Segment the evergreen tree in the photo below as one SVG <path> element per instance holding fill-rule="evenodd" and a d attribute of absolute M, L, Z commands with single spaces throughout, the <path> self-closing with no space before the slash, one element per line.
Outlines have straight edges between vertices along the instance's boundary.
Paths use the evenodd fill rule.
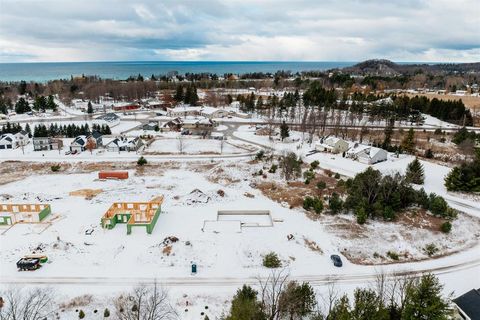
<path fill-rule="evenodd" d="M 31 111 L 31 109 L 27 101 L 22 97 L 17 101 L 17 102 L 15 105 L 15 112 L 18 114 L 22 114 Z"/>
<path fill-rule="evenodd" d="M 257 292 L 247 285 L 243 285 L 242 289 L 238 289 L 232 300 L 229 315 L 224 319 L 229 320 L 266 320 L 267 318 L 264 312 L 263 312 L 261 303 L 257 299 Z"/>
<path fill-rule="evenodd" d="M 342 198 L 341 200 L 339 196 L 335 191 L 330 198 L 329 201 L 329 208 L 332 214 L 336 214 L 340 212 L 341 211 L 343 207 L 343 203 Z"/>
<path fill-rule="evenodd" d="M 87 113 L 89 114 L 93 114 L 94 112 L 93 107 L 91 102 L 89 100 L 87 108 Z"/>
<path fill-rule="evenodd" d="M 285 138 L 289 137 L 289 128 L 285 121 L 284 120 L 280 127 L 280 134 L 282 142 Z"/>
<path fill-rule="evenodd" d="M 293 319 L 304 319 L 307 315 L 312 314 L 316 305 L 316 301 L 315 292 L 309 283 L 305 282 L 301 284 L 301 285 L 294 281 L 290 281 L 287 285 L 284 291 L 280 294 L 279 301 L 279 313 L 286 318 Z"/>
<path fill-rule="evenodd" d="M 346 294 L 336 301 L 328 315 L 327 319 L 338 320 L 350 320 L 352 319 L 351 314 L 351 309 L 349 301 L 349 300 Z"/>
<path fill-rule="evenodd" d="M 445 320 L 450 319 L 450 313 L 448 301 L 442 297 L 442 291 L 443 287 L 435 276 L 431 274 L 427 274 L 422 276 L 420 280 L 407 287 L 404 308 L 402 315 L 402 320 L 424 319 L 433 320 Z"/>
<path fill-rule="evenodd" d="M 178 103 L 184 101 L 185 98 L 184 89 L 182 85 L 177 85 L 176 90 L 176 92 L 173 98 Z"/>
<path fill-rule="evenodd" d="M 401 145 L 402 149 L 406 152 L 410 154 L 413 154 L 415 151 L 415 134 L 413 128 L 410 128 L 407 134 L 403 140 L 402 139 Z"/>
<path fill-rule="evenodd" d="M 410 183 L 419 184 L 419 185 L 424 183 L 424 170 L 423 166 L 417 158 L 415 158 L 412 162 L 408 164 L 406 172 L 406 181 Z"/>

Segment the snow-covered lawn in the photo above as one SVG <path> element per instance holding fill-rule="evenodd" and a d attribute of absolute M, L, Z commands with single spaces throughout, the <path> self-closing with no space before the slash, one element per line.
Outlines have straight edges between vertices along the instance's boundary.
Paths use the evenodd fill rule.
<path fill-rule="evenodd" d="M 145 155 L 154 154 L 181 154 L 179 153 L 188 154 L 237 154 L 246 152 L 246 150 L 235 146 L 236 145 L 240 145 L 243 143 L 233 140 L 222 141 L 211 139 L 202 139 L 198 138 L 181 136 L 173 139 L 159 139 L 154 141 L 144 152 Z"/>

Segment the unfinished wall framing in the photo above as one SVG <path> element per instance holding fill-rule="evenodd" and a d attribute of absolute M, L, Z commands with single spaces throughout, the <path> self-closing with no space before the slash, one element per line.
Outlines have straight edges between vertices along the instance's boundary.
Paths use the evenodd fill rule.
<path fill-rule="evenodd" d="M 13 225 L 17 223 L 38 223 L 43 221 L 51 212 L 51 208 L 49 204 L 0 204 L 0 225 Z"/>
<path fill-rule="evenodd" d="M 145 227 L 148 234 L 151 234 L 161 212 L 161 205 L 163 202 L 163 195 L 150 202 L 119 202 L 113 203 L 103 216 L 101 222 L 102 227 L 108 229 L 113 229 L 118 224 L 126 224 L 127 228 L 127 234 L 131 234 L 133 227 Z"/>

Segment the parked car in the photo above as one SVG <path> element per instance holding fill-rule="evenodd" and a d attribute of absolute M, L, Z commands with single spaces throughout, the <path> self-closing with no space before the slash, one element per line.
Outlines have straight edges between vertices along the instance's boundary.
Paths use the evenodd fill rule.
<path fill-rule="evenodd" d="M 334 265 L 334 266 L 338 267 L 342 267 L 343 264 L 341 259 L 340 256 L 336 255 L 331 255 L 330 257 Z"/>
<path fill-rule="evenodd" d="M 65 155 L 70 155 L 71 153 L 71 151 L 67 151 L 66 150 Z"/>
<path fill-rule="evenodd" d="M 70 153 L 73 155 L 77 154 L 77 150 L 74 150 Z"/>

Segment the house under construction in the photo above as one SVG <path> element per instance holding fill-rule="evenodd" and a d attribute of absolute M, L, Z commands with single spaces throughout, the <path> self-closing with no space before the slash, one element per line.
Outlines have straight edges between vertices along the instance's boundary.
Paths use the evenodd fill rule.
<path fill-rule="evenodd" d="M 38 223 L 45 219 L 51 212 L 51 207 L 47 204 L 0 204 L 0 225 L 12 225 L 18 223 Z"/>
<path fill-rule="evenodd" d="M 127 224 L 127 234 L 131 234 L 132 227 L 145 227 L 148 234 L 151 234 L 161 212 L 161 205 L 163 202 L 163 196 L 160 196 L 150 202 L 117 202 L 112 204 L 111 206 L 103 216 L 101 220 L 102 227 L 108 229 L 113 229 L 118 223 Z"/>

